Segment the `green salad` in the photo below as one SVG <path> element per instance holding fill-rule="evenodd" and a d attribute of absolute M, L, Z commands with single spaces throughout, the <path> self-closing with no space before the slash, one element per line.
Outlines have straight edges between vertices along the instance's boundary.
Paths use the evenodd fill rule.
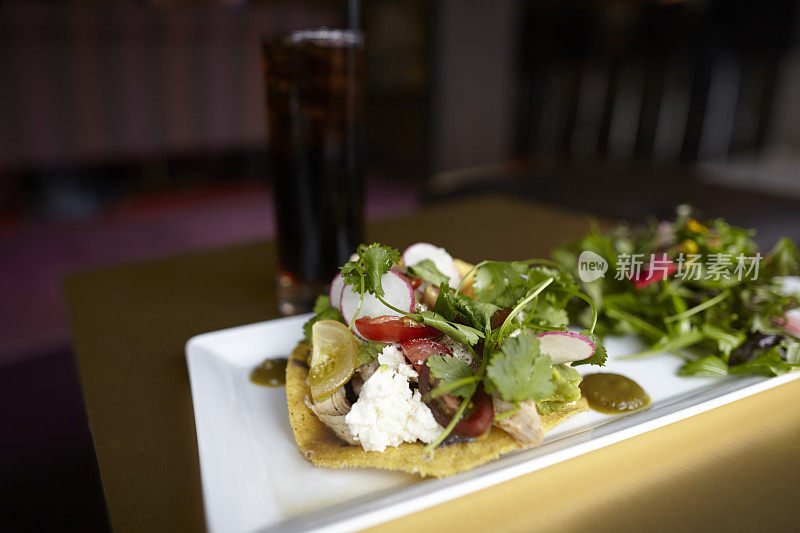
<path fill-rule="evenodd" d="M 680 206 L 675 220 L 650 223 L 640 227 L 620 224 L 608 231 L 595 228 L 582 238 L 553 250 L 554 259 L 579 278 L 580 288 L 594 300 L 599 312 L 596 329 L 598 335 L 637 334 L 649 346 L 643 351 L 622 357 L 636 358 L 664 352 L 676 353 L 686 360 L 679 373 L 683 375 L 721 375 L 750 373 L 768 375 L 780 375 L 800 366 L 800 325 L 798 296 L 787 294 L 783 286 L 785 276 L 797 276 L 800 263 L 800 251 L 790 239 L 782 238 L 763 256 L 752 239 L 755 232 L 730 225 L 721 219 L 698 222 L 687 206 Z M 569 304 L 566 311 L 575 323 L 591 324 L 596 319 L 577 306 Z M 607 262 L 608 271 L 598 274 L 597 267 Z"/>

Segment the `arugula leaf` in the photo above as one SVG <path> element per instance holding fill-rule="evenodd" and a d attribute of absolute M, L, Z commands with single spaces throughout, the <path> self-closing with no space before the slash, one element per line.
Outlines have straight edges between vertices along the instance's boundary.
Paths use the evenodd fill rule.
<path fill-rule="evenodd" d="M 555 386 L 551 380 L 553 373 L 553 365 L 550 357 L 539 350 L 539 339 L 530 333 L 506 339 L 499 350 L 492 355 L 486 371 L 488 380 L 497 389 L 504 400 L 511 403 L 517 403 L 532 400 L 542 400 L 552 395 L 555 391 Z"/>
<path fill-rule="evenodd" d="M 358 345 L 358 357 L 356 367 L 359 367 L 372 361 L 379 355 L 388 344 L 378 342 L 362 340 L 356 337 Z"/>
<path fill-rule="evenodd" d="M 432 376 L 440 380 L 439 387 L 463 379 L 473 377 L 473 372 L 471 367 L 467 363 L 451 355 L 443 355 L 435 354 L 427 358 L 426 363 L 430 369 Z M 449 393 L 458 396 L 466 398 L 471 396 L 475 392 L 477 385 L 474 381 L 451 390 Z"/>
<path fill-rule="evenodd" d="M 425 311 L 420 314 L 420 321 L 435 328 L 461 343 L 465 344 L 474 345 L 484 336 L 483 332 L 471 327 L 446 320 L 444 317 L 432 311 Z"/>
<path fill-rule="evenodd" d="M 340 270 L 344 283 L 353 287 L 356 292 L 361 293 L 361 284 L 363 279 L 364 291 L 381 297 L 385 295 L 381 282 L 381 277 L 391 270 L 392 266 L 399 263 L 401 259 L 399 251 L 390 247 L 377 243 L 373 243 L 368 246 L 360 245 L 357 250 L 358 258 L 345 264 Z"/>
<path fill-rule="evenodd" d="M 719 351 L 723 356 L 726 362 L 732 351 L 744 342 L 746 338 L 746 334 L 740 331 L 729 331 L 710 323 L 702 324 L 701 330 L 707 338 L 716 342 Z"/>
<path fill-rule="evenodd" d="M 685 363 L 678 371 L 678 374 L 684 376 L 696 375 L 705 376 L 716 376 L 728 374 L 728 366 L 723 359 L 715 355 L 707 355 L 697 360 Z"/>
<path fill-rule="evenodd" d="M 781 341 L 780 346 L 785 350 L 783 358 L 790 364 L 795 365 L 800 365 L 800 341 L 787 337 Z"/>
<path fill-rule="evenodd" d="M 594 344 L 595 348 L 594 354 L 589 358 L 584 360 L 572 362 L 571 366 L 575 366 L 589 364 L 600 366 L 604 366 L 607 359 L 607 353 L 606 349 L 599 340 L 596 335 L 587 329 L 580 332 L 580 334 L 585 336 L 591 340 Z"/>
<path fill-rule="evenodd" d="M 311 342 L 311 335 L 313 324 L 321 320 L 335 320 L 344 323 L 344 320 L 340 311 L 330 306 L 328 297 L 320 295 L 315 302 L 313 310 L 316 314 L 316 315 L 310 318 L 303 326 L 304 337 L 302 341 L 308 344 Z"/>
<path fill-rule="evenodd" d="M 444 283 L 449 283 L 449 277 L 441 273 L 432 261 L 428 259 L 426 259 L 416 264 L 407 267 L 408 272 L 413 276 L 418 277 L 427 282 L 437 285 Z"/>
<path fill-rule="evenodd" d="M 492 304 L 483 302 L 479 302 L 457 291 L 450 289 L 447 283 L 442 283 L 439 287 L 439 294 L 433 310 L 451 321 L 457 321 L 459 317 L 462 317 L 477 330 L 484 332 L 490 330 L 491 318 L 500 308 Z"/>
<path fill-rule="evenodd" d="M 433 311 L 450 321 L 454 321 L 467 318 L 456 308 L 455 299 L 450 293 L 449 283 L 441 283 L 439 286 L 439 290 L 437 298 L 434 304 Z"/>
<path fill-rule="evenodd" d="M 765 351 L 749 361 L 741 364 L 729 367 L 729 374 L 755 373 L 768 376 L 784 374 L 799 366 L 800 363 L 792 363 L 782 360 L 780 346 L 775 346 Z"/>
<path fill-rule="evenodd" d="M 774 247 L 767 255 L 764 274 L 768 276 L 784 276 L 797 275 L 800 270 L 800 249 L 789 239 L 784 237 L 778 240 Z"/>

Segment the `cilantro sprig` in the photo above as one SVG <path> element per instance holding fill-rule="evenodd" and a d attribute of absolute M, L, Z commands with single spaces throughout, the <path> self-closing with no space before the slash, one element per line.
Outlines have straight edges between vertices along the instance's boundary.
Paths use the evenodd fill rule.
<path fill-rule="evenodd" d="M 539 339 L 531 334 L 524 334 L 506 340 L 498 351 L 493 354 L 487 369 L 488 380 L 491 386 L 497 389 L 504 400 L 511 403 L 517 404 L 530 400 L 541 400 L 551 395 L 554 391 L 554 386 L 551 381 L 552 369 L 552 359 L 539 351 Z"/>

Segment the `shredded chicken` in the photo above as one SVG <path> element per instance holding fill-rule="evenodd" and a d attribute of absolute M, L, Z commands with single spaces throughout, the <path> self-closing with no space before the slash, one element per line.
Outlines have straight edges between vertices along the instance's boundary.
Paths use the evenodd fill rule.
<path fill-rule="evenodd" d="M 322 422 L 334 431 L 338 437 L 352 445 L 356 445 L 357 442 L 348 427 L 345 418 L 351 407 L 346 398 L 344 387 L 341 387 L 326 399 L 320 402 L 311 402 L 307 396 L 305 400 L 306 404 Z"/>
<path fill-rule="evenodd" d="M 372 375 L 378 368 L 379 364 L 377 360 L 374 360 L 369 363 L 361 366 L 357 369 L 357 371 L 362 379 L 364 381 L 368 380 Z"/>
<path fill-rule="evenodd" d="M 374 360 L 369 363 L 363 365 L 357 368 L 355 374 L 351 377 L 350 383 L 356 396 L 360 396 L 361 392 L 361 388 L 366 381 L 371 377 L 378 368 L 379 364 L 377 360 Z"/>
<path fill-rule="evenodd" d="M 530 400 L 520 404 L 520 410 L 512 416 L 494 422 L 495 425 L 509 434 L 523 447 L 535 446 L 540 445 L 544 435 L 544 431 L 541 419 L 536 407 L 535 401 Z M 505 401 L 495 393 L 492 396 L 495 413 L 499 414 L 512 409 L 514 405 Z"/>

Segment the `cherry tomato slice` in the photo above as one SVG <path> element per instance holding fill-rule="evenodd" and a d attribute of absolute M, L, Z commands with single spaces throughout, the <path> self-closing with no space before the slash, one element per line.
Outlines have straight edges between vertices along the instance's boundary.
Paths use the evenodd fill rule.
<path fill-rule="evenodd" d="M 494 418 L 494 411 L 491 399 L 480 385 L 471 399 L 470 403 L 460 421 L 454 426 L 453 433 L 462 437 L 476 437 L 485 433 L 491 425 Z M 446 426 L 450 423 L 462 400 L 450 394 L 445 394 L 439 397 L 425 402 L 431 410 L 437 422 L 442 426 Z M 419 391 L 424 395 L 438 385 L 438 380 L 432 378 L 428 365 L 422 365 L 419 369 Z"/>
<path fill-rule="evenodd" d="M 471 400 L 471 406 L 467 410 L 462 418 L 454 428 L 454 433 L 462 437 L 476 437 L 482 435 L 488 430 L 492 423 L 494 418 L 494 414 L 493 404 L 490 398 L 486 393 L 481 384 L 476 391 Z"/>
<path fill-rule="evenodd" d="M 440 343 L 427 339 L 414 339 L 401 344 L 401 350 L 409 362 L 419 371 L 421 367 L 427 368 L 427 365 L 422 365 L 429 356 L 437 354 L 442 355 L 452 355 L 452 352 L 445 346 Z"/>
<path fill-rule="evenodd" d="M 421 286 L 423 280 L 419 277 L 415 277 L 407 276 L 407 279 L 411 285 L 414 290 L 415 290 Z"/>
<path fill-rule="evenodd" d="M 649 264 L 642 267 L 639 273 L 631 273 L 631 278 L 636 289 L 642 289 L 656 282 L 667 279 L 677 272 L 678 268 L 677 264 L 670 259 L 666 253 L 652 256 Z"/>
<path fill-rule="evenodd" d="M 415 339 L 438 336 L 442 334 L 438 330 L 432 327 L 421 324 L 407 317 L 387 316 L 380 316 L 375 318 L 363 317 L 356 320 L 356 327 L 363 337 L 372 341 L 391 343 L 403 343 Z"/>

